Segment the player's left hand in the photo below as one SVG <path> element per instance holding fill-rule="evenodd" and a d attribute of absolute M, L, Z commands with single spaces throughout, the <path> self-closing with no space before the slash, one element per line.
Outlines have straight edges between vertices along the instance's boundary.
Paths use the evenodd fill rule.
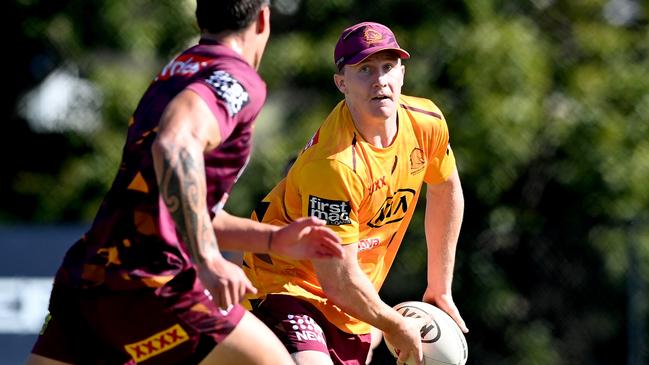
<path fill-rule="evenodd" d="M 274 232 L 270 246 L 270 251 L 277 254 L 287 256 L 296 259 L 311 259 L 344 258 L 344 252 L 341 245 L 341 241 L 337 234 L 325 226 L 326 222 L 322 220 L 312 217 L 301 218 L 285 226 Z"/>
<path fill-rule="evenodd" d="M 468 333 L 469 331 L 456 306 L 450 293 L 436 294 L 428 287 L 425 292 L 422 300 L 427 303 L 435 305 L 442 310 L 448 314 L 457 323 L 459 327 L 464 333 Z"/>

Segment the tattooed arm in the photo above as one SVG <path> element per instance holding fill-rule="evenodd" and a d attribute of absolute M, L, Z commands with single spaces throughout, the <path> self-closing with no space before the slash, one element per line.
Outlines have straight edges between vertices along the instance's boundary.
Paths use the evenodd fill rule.
<path fill-rule="evenodd" d="M 157 137 L 152 146 L 152 151 L 160 193 L 168 208 L 197 268 L 199 277 L 203 284 L 212 294 L 214 302 L 221 307 L 226 308 L 238 302 L 248 293 L 254 293 L 256 290 L 239 267 L 224 259 L 220 252 L 207 208 L 206 197 L 206 179 L 204 167 L 204 152 L 217 147 L 221 139 L 217 121 L 203 99 L 192 91 L 187 90 L 180 93 L 167 107 L 162 116 Z"/>

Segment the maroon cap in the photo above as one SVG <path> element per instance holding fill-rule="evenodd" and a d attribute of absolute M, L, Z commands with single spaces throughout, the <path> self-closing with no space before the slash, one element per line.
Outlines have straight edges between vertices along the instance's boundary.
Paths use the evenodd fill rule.
<path fill-rule="evenodd" d="M 403 60 L 410 57 L 409 53 L 399 46 L 393 33 L 389 28 L 381 24 L 373 22 L 364 22 L 351 26 L 343 31 L 335 47 L 334 54 L 334 60 L 338 70 L 342 69 L 344 65 L 359 63 L 374 53 L 385 50 L 395 50 Z"/>

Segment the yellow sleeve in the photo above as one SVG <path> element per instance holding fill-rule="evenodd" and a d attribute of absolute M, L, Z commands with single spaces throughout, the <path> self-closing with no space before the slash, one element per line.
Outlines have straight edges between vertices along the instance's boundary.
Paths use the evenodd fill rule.
<path fill-rule="evenodd" d="M 436 119 L 433 124 L 428 147 L 428 157 L 429 161 L 424 180 L 427 183 L 434 184 L 446 181 L 454 170 L 456 166 L 454 155 L 449 142 L 449 131 L 445 120 L 443 117 L 440 119 Z"/>

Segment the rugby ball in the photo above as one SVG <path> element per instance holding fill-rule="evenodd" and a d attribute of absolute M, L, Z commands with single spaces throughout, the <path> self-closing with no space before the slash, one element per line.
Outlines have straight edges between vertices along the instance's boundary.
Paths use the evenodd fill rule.
<path fill-rule="evenodd" d="M 468 357 L 468 347 L 464 335 L 453 319 L 446 313 L 437 307 L 427 303 L 418 301 L 407 301 L 394 306 L 394 309 L 405 317 L 424 318 L 430 318 L 429 322 L 420 329 L 424 361 L 424 365 L 464 365 Z M 393 345 L 388 342 L 384 335 L 386 346 L 395 358 L 398 356 Z M 406 365 L 415 365 L 415 359 L 409 358 Z"/>

